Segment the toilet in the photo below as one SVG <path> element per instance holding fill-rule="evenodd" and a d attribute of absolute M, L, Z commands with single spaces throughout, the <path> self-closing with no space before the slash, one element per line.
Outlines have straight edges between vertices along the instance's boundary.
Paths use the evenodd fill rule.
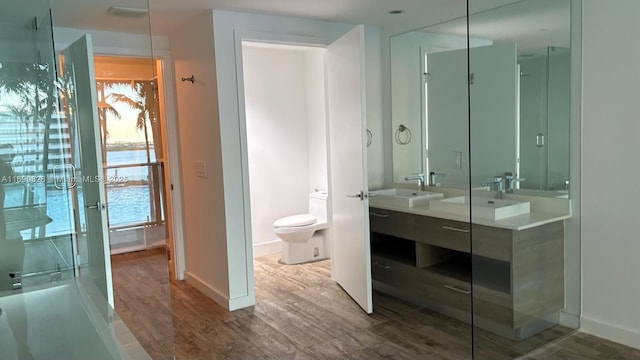
<path fill-rule="evenodd" d="M 293 215 L 276 220 L 273 225 L 275 234 L 282 240 L 282 249 L 281 262 L 285 264 L 296 264 L 329 258 L 329 250 L 327 232 L 328 227 L 327 216 L 327 205 L 328 193 L 325 191 L 318 191 L 309 194 L 309 205 L 308 214 Z"/>

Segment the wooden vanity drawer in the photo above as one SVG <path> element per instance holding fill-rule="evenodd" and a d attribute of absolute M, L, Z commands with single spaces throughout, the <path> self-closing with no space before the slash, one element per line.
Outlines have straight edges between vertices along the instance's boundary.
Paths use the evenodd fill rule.
<path fill-rule="evenodd" d="M 473 225 L 472 240 L 472 251 L 474 255 L 482 256 L 488 258 L 509 262 L 511 261 L 512 255 L 513 231 L 505 229 L 495 228 L 479 225 Z"/>
<path fill-rule="evenodd" d="M 420 216 L 416 218 L 416 240 L 424 243 L 463 252 L 470 253 L 471 224 L 469 223 L 443 219 Z"/>
<path fill-rule="evenodd" d="M 420 297 L 427 303 L 432 304 L 441 311 L 460 320 L 469 322 L 471 311 L 471 286 L 468 282 L 427 271 L 421 270 L 419 275 L 421 284 L 420 291 Z"/>
<path fill-rule="evenodd" d="M 415 240 L 415 216 L 411 214 L 375 208 L 370 208 L 369 212 L 370 224 L 370 231 L 411 240 Z"/>
<path fill-rule="evenodd" d="M 514 328 L 514 314 L 513 309 L 508 299 L 508 294 L 501 297 L 486 296 L 485 294 L 481 294 L 481 290 L 474 288 L 473 309 L 474 319 L 478 322 L 488 321 L 492 323 L 506 326 L 510 328 Z"/>
<path fill-rule="evenodd" d="M 379 256 L 373 255 L 371 265 L 372 279 L 381 282 L 399 289 L 414 293 L 418 283 L 417 270 L 414 266 Z"/>

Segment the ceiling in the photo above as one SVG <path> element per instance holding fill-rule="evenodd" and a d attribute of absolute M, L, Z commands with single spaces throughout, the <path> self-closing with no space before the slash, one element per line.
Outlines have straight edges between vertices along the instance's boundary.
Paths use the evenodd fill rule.
<path fill-rule="evenodd" d="M 137 33 L 148 33 L 150 24 L 153 35 L 169 35 L 200 13 L 212 9 L 301 17 L 335 22 L 376 25 L 393 34 L 415 29 L 447 19 L 463 17 L 467 8 L 467 0 L 50 0 L 52 9 L 54 26 L 63 27 Z M 547 8 L 553 8 L 553 3 L 566 3 L 565 1 L 547 0 L 477 0 L 470 3 L 473 12 L 480 13 L 484 10 L 515 2 L 524 6 L 514 21 L 502 21 L 499 26 L 486 26 L 485 23 L 495 24 L 495 18 L 488 14 L 471 17 L 472 35 L 496 40 L 521 31 L 523 22 L 527 24 L 531 33 L 531 27 L 551 33 L 556 31 L 553 12 L 527 11 L 526 6 L 545 4 Z M 21 0 L 21 6 L 6 7 L 0 10 L 0 25 L 19 23 L 22 28 L 29 28 L 35 14 L 40 14 L 39 19 L 44 16 L 47 0 Z M 149 7 L 151 16 L 138 18 L 112 16 L 106 13 L 111 5 L 143 9 Z M 441 26 L 439 32 L 463 34 L 466 30 L 466 20 L 459 25 Z M 489 11 L 504 18 L 514 19 L 506 14 L 509 7 L 502 11 Z M 393 10 L 403 10 L 402 14 L 393 15 L 388 13 Z"/>
<path fill-rule="evenodd" d="M 452 7 L 457 7 L 460 12 L 466 8 L 466 0 L 149 0 L 152 33 L 156 35 L 169 35 L 199 13 L 212 9 L 237 11 L 275 15 L 294 16 L 336 22 L 376 25 L 382 27 L 392 27 L 398 24 L 416 24 L 413 28 L 425 25 L 424 20 L 425 14 L 437 13 L 441 11 L 450 11 Z M 147 8 L 147 0 L 51 0 L 55 26 L 142 33 L 148 32 L 148 18 L 136 19 L 110 16 L 105 13 L 112 4 L 135 8 Z M 403 14 L 393 15 L 388 13 L 393 10 L 404 10 Z"/>
<path fill-rule="evenodd" d="M 453 20 L 420 30 L 431 33 L 466 36 L 468 27 L 469 37 L 494 40 L 494 43 L 517 43 L 519 53 L 525 55 L 537 55 L 545 53 L 548 46 L 570 48 L 570 0 L 536 0 L 534 1 L 524 1 L 475 14 L 469 17 L 468 24 L 466 18 Z"/>

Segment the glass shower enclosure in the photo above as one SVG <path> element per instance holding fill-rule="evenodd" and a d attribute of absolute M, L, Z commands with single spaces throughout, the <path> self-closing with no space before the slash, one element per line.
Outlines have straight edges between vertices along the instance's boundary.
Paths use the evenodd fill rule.
<path fill-rule="evenodd" d="M 2 291 L 16 290 L 73 278 L 75 273 L 72 242 L 73 222 L 71 189 L 55 182 L 52 174 L 62 168 L 70 159 L 69 129 L 58 109 L 56 74 L 56 64 L 54 59 L 51 20 L 48 9 L 44 2 L 37 7 L 39 11 L 3 20 L 3 34 L 15 34 L 16 28 L 20 30 L 17 36 L 2 39 L 0 45 L 2 49 L 0 61 L 0 158 L 3 206 L 0 240 L 3 257 L 0 281 Z"/>
<path fill-rule="evenodd" d="M 91 37 L 86 36 L 73 43 L 58 56 L 54 50 L 53 23 L 49 1 L 27 0 L 16 6 L 2 3 L 0 14 L 0 200 L 3 206 L 0 212 L 0 353 L 3 360 L 45 358 L 86 359 L 123 359 L 129 352 L 146 353 L 134 339 L 124 345 L 114 334 L 130 334 L 113 310 L 113 299 L 106 222 L 105 198 L 99 150 L 91 137 L 95 133 L 95 83 L 92 79 Z"/>

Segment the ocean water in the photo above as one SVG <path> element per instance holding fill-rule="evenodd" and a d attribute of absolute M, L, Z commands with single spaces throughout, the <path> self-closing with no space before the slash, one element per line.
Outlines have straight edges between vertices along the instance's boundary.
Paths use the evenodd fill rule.
<path fill-rule="evenodd" d="M 149 186 L 140 184 L 139 181 L 147 181 L 149 176 L 149 166 L 140 166 L 117 169 L 117 178 L 124 179 L 115 186 L 107 186 L 107 196 L 109 227 L 143 223 L 149 221 L 151 208 Z M 73 205 L 71 192 L 66 189 L 61 190 L 52 188 L 45 189 L 44 184 L 36 184 L 33 189 L 34 195 L 34 204 L 46 204 L 46 213 L 52 220 L 46 227 L 47 236 L 72 232 L 73 226 Z M 146 162 L 146 152 L 142 150 L 107 152 L 107 160 L 114 165 L 142 163 Z M 5 187 L 6 194 L 5 207 L 18 206 L 23 203 L 24 187 L 10 185 Z M 84 218 L 84 205 L 82 196 L 80 191 L 78 197 L 80 213 L 80 219 Z M 24 238 L 28 240 L 31 236 L 31 231 L 27 230 L 22 232 Z M 116 175 L 115 169 L 109 169 L 106 177 L 112 177 Z"/>

